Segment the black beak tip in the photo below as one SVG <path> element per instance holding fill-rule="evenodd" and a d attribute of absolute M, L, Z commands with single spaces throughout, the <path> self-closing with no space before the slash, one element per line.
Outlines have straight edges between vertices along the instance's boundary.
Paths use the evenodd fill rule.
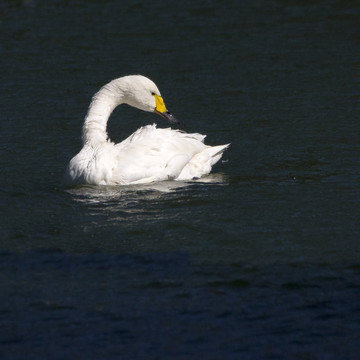
<path fill-rule="evenodd" d="M 155 109 L 154 112 L 167 120 L 171 123 L 174 124 L 179 124 L 179 122 L 171 113 L 167 111 L 163 112 L 159 112 L 159 111 Z"/>
<path fill-rule="evenodd" d="M 179 122 L 170 112 L 166 112 L 166 115 L 165 116 L 167 120 L 171 123 L 175 124 L 179 124 Z"/>

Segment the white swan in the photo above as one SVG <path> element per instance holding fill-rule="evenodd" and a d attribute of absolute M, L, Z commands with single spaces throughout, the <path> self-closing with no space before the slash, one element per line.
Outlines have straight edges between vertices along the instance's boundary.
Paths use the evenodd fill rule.
<path fill-rule="evenodd" d="M 154 83 L 146 77 L 138 75 L 132 75 L 116 79 L 105 85 L 94 95 L 84 122 L 82 134 L 83 148 L 68 164 L 64 180 L 66 185 L 88 184 L 99 185 L 115 185 L 140 184 L 171 179 L 176 180 L 188 180 L 209 174 L 213 165 L 221 158 L 223 151 L 230 145 L 208 146 L 203 143 L 205 136 L 196 133 L 190 134 L 170 129 L 158 129 L 155 124 L 142 127 L 121 143 L 115 144 L 109 141 L 106 129 L 108 119 L 113 110 L 120 104 L 125 103 L 142 110 L 156 113 L 173 123 L 178 122 L 166 109 L 164 102 L 158 89 Z"/>

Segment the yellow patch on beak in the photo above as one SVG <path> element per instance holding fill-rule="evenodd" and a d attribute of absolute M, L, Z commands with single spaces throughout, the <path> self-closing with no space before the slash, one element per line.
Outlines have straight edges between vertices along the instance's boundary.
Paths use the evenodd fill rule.
<path fill-rule="evenodd" d="M 161 113 L 163 113 L 167 112 L 167 110 L 164 102 L 162 97 L 155 94 L 154 97 L 155 95 L 156 103 L 156 108 L 155 110 Z"/>

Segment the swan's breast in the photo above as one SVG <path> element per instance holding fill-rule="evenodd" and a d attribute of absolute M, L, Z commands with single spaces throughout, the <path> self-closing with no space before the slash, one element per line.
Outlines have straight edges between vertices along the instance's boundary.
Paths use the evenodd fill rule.
<path fill-rule="evenodd" d="M 115 145 L 104 142 L 97 145 L 85 145 L 81 151 L 74 157 L 70 160 L 66 173 L 66 183 L 70 185 L 82 184 L 86 183 L 87 184 L 102 185 L 111 184 L 112 175 L 116 164 L 115 162 L 116 154 L 113 149 Z"/>

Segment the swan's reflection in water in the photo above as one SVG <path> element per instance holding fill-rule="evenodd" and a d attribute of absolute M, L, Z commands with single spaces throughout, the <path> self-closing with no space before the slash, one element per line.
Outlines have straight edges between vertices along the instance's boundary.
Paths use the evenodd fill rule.
<path fill-rule="evenodd" d="M 66 190 L 73 198 L 77 202 L 85 206 L 89 215 L 106 215 L 107 219 L 107 223 L 120 220 L 124 221 L 125 218 L 130 221 L 139 220 L 147 218 L 154 220 L 158 220 L 168 218 L 172 212 L 174 217 L 174 211 L 168 211 L 177 206 L 179 201 L 197 197 L 198 190 L 198 186 L 227 185 L 227 177 L 219 172 L 218 174 L 211 174 L 198 180 L 184 182 L 178 181 L 165 181 L 154 183 L 139 185 L 115 186 L 91 186 L 87 185 Z"/>
<path fill-rule="evenodd" d="M 208 231 L 208 213 L 209 205 L 215 212 L 221 202 L 222 191 L 216 187 L 229 185 L 232 180 L 223 174 L 218 173 L 193 181 L 184 182 L 176 181 L 167 181 L 142 185 L 116 186 L 82 186 L 66 190 L 73 200 L 73 206 L 76 213 L 76 227 L 71 230 L 81 234 L 82 242 L 73 242 L 70 235 L 67 246 L 76 252 L 99 252 L 117 254 L 122 253 L 165 252 L 182 251 L 186 248 L 191 254 L 193 249 L 198 249 L 197 244 L 199 231 Z"/>

